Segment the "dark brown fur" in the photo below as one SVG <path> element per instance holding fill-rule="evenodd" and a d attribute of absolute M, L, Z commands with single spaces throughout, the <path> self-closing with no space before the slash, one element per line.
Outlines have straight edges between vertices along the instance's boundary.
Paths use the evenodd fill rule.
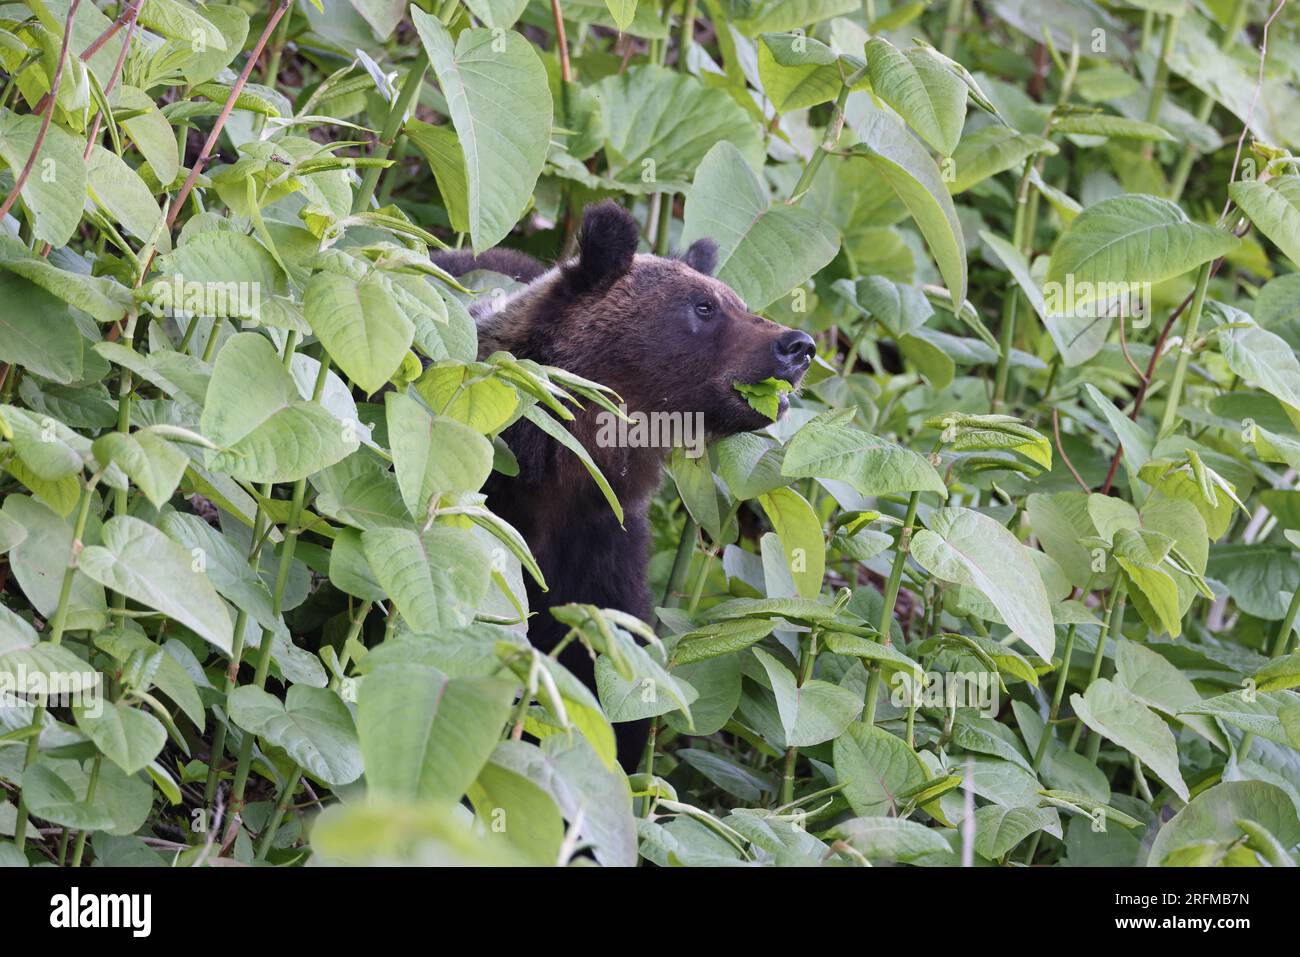
<path fill-rule="evenodd" d="M 493 313 L 478 317 L 482 355 L 499 349 L 603 383 L 618 392 L 630 411 L 701 413 L 710 438 L 757 429 L 769 424 L 733 387 L 734 382 L 753 383 L 773 376 L 799 383 L 813 350 L 810 338 L 750 313 L 733 290 L 709 275 L 717 252 L 711 241 L 696 242 L 680 259 L 636 255 L 637 231 L 631 216 L 611 202 L 587 209 L 577 258 L 546 274 L 536 263 L 532 284 Z M 544 594 L 529 579 L 530 641 L 543 650 L 551 650 L 567 631 L 546 612 L 548 608 L 573 601 L 620 609 L 648 621 L 652 612 L 646 585 L 649 542 L 647 507 L 660 481 L 665 448 L 601 447 L 595 410 L 590 404 L 569 426 L 595 460 L 617 494 L 626 516 L 622 527 L 578 458 L 528 422 L 516 423 L 503 436 L 519 461 L 520 475 L 513 479 L 494 473 L 487 486 L 490 507 L 524 534 L 550 586 Z M 440 253 L 434 261 L 457 275 L 478 267 L 528 276 L 513 253 L 508 261 L 491 259 L 497 251 L 476 258 Z M 619 726 L 619 757 L 625 768 L 634 768 L 645 740 L 645 722 Z M 561 662 L 594 688 L 593 663 L 576 643 L 562 653 Z M 713 306 L 711 316 L 700 313 L 705 302 Z"/>

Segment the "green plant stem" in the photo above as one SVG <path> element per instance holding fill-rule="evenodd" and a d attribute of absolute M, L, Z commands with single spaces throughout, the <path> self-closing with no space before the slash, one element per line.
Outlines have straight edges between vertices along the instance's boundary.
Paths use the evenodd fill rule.
<path fill-rule="evenodd" d="M 688 572 L 691 558 L 697 542 L 699 524 L 687 513 L 661 604 L 669 608 L 673 603 L 674 596 L 680 593 Z"/>
<path fill-rule="evenodd" d="M 284 596 L 300 531 L 299 527 L 306 488 L 306 478 L 295 482 L 272 601 L 272 617 L 277 618 L 282 614 Z M 251 765 L 254 734 L 245 733 L 242 738 L 231 792 L 230 811 L 231 826 L 234 827 L 243 806 L 244 796 Z M 274 634 L 268 629 L 263 629 L 254 675 L 254 685 L 264 689 L 270 665 Z M 323 392 L 330 364 L 328 355 L 323 354 L 320 360 L 318 374 L 313 391 L 312 402 L 318 402 Z M 286 363 L 291 362 L 293 339 L 286 346 Z"/>
<path fill-rule="evenodd" d="M 646 744 L 643 753 L 641 765 L 641 771 L 653 780 L 654 772 L 654 759 L 659 723 L 659 716 L 652 718 L 649 727 Z M 637 814 L 642 817 L 649 817 L 654 804 L 654 798 L 648 795 L 640 799 L 640 804 L 637 810 Z"/>
<path fill-rule="evenodd" d="M 780 796 L 780 803 L 785 806 L 793 801 L 793 796 L 798 749 L 796 746 L 789 746 L 785 754 Z M 811 678 L 818 651 L 817 646 L 818 634 L 815 630 L 808 637 L 801 650 L 800 668 L 796 686 L 800 688 Z"/>
<path fill-rule="evenodd" d="M 1286 653 L 1297 618 L 1300 613 L 1300 588 L 1296 588 L 1282 623 L 1276 636 L 1269 656 L 1274 659 L 1281 657 Z M 1244 734 L 1237 751 L 1237 761 L 1241 762 L 1247 757 L 1251 749 L 1255 735 L 1248 731 Z"/>
<path fill-rule="evenodd" d="M 964 0 L 948 0 L 940 49 L 945 56 L 952 57 L 960 31 L 960 24 L 962 19 Z"/>
<path fill-rule="evenodd" d="M 1237 37 L 1245 25 L 1249 10 L 1249 0 L 1235 0 L 1229 19 L 1229 22 L 1220 38 L 1219 49 L 1225 52 L 1229 50 L 1235 45 Z M 1189 143 L 1185 147 L 1170 181 L 1170 198 L 1176 202 L 1180 199 L 1186 185 L 1192 165 L 1199 153 L 1195 146 Z M 1197 121 L 1202 124 L 1207 123 L 1213 111 L 1215 100 L 1211 94 L 1203 94 L 1195 112 Z"/>
<path fill-rule="evenodd" d="M 687 56 L 693 42 L 695 24 L 697 12 L 697 0 L 684 0 L 683 12 L 680 27 L 678 43 L 678 56 L 677 67 L 680 72 L 688 72 L 687 65 Z"/>
<path fill-rule="evenodd" d="M 1057 720 L 1068 680 L 1068 675 L 1077 632 L 1077 625 L 1071 624 L 1067 631 L 1061 665 L 1059 670 L 1047 721 L 1035 752 L 1032 766 L 1035 773 L 1040 770 L 1051 736 L 1053 722 Z M 1085 599 L 1090 592 L 1096 575 L 1091 572 L 1082 590 L 1081 598 Z"/>
<path fill-rule="evenodd" d="M 60 644 L 66 624 L 72 586 L 93 497 L 94 488 L 100 476 L 96 473 L 83 487 L 68 560 L 64 570 L 56 611 L 51 623 L 50 642 L 55 645 Z M 25 771 L 36 760 L 39 750 L 40 730 L 47 709 L 42 702 L 34 707 L 31 728 L 35 729 L 28 739 L 23 766 Z M 27 797 L 25 788 L 20 794 L 16 815 L 14 838 L 17 847 L 21 852 L 25 846 L 26 828 L 28 818 Z"/>
<path fill-rule="evenodd" d="M 293 795 L 302 776 L 302 768 L 295 764 L 280 794 L 267 825 L 260 838 L 256 851 L 256 860 L 265 860 L 274 840 L 275 836 L 292 800 Z"/>
<path fill-rule="evenodd" d="M 416 99 L 425 74 L 429 66 L 428 56 L 422 45 L 412 64 L 397 95 L 392 102 L 373 153 L 374 158 L 384 159 L 389 156 L 410 107 Z M 364 171 L 361 183 L 352 205 L 352 212 L 357 213 L 367 210 L 375 193 L 383 167 L 373 166 Z"/>
<path fill-rule="evenodd" d="M 220 331 L 223 321 L 222 317 L 219 316 L 214 318 L 209 336 L 207 341 L 201 358 L 204 363 L 211 363 L 216 352 Z"/>
<path fill-rule="evenodd" d="M 891 642 L 891 629 L 895 605 L 908 555 L 921 493 L 915 490 L 909 497 L 903 528 L 900 534 L 895 556 L 883 595 L 882 611 L 878 626 L 881 643 L 887 645 Z M 868 724 L 873 724 L 882 676 L 879 666 L 873 665 L 870 672 L 866 693 L 862 720 Z"/>
<path fill-rule="evenodd" d="M 263 84 L 275 88 L 283 52 L 286 45 L 289 27 L 293 17 L 291 10 L 282 19 L 273 38 L 271 45 L 271 50 L 263 77 Z"/>
<path fill-rule="evenodd" d="M 1106 641 L 1114 626 L 1116 632 L 1122 628 L 1126 590 L 1126 580 L 1120 575 L 1112 592 L 1098 637 L 1088 680 L 1083 689 L 1084 693 L 1099 676 L 1103 663 Z M 1074 751 L 1080 741 L 1085 725 L 1080 719 L 1075 725 L 1068 746 L 1068 751 Z"/>
<path fill-rule="evenodd" d="M 94 800 L 101 769 L 103 757 L 102 753 L 97 753 L 93 761 L 88 783 L 84 803 L 90 805 Z M 82 861 L 89 831 L 83 830 L 78 834 L 70 866 L 76 868 L 80 866 Z"/>
<path fill-rule="evenodd" d="M 670 248 L 672 212 L 674 195 L 670 193 L 659 193 L 659 201 L 658 218 L 656 232 L 655 251 L 657 255 L 666 256 Z"/>
<path fill-rule="evenodd" d="M 1199 268 L 1196 285 L 1177 360 L 1157 438 L 1163 438 L 1172 433 L 1179 420 L 1178 409 L 1185 378 L 1192 351 L 1192 347 L 1197 334 L 1213 264 L 1207 261 Z"/>
<path fill-rule="evenodd" d="M 360 607 L 353 617 L 343 643 L 343 647 L 338 659 L 339 674 L 345 673 L 351 658 L 350 646 L 357 640 L 366 619 L 374 603 L 366 600 Z M 341 685 L 341 679 L 336 676 L 331 683 L 331 687 L 337 690 Z"/>
<path fill-rule="evenodd" d="M 845 122 L 844 108 L 851 89 L 865 74 L 867 68 L 863 67 L 849 76 L 844 82 L 834 103 L 831 118 L 827 125 L 821 142 L 810 158 L 794 188 L 788 201 L 792 206 L 800 203 L 810 188 L 817 172 L 827 156 L 835 149 Z"/>
<path fill-rule="evenodd" d="M 1146 121 L 1153 124 L 1157 123 L 1160 111 L 1168 86 L 1169 62 L 1174 46 L 1180 19 L 1178 15 L 1172 15 L 1165 19 L 1164 30 L 1158 64 L 1146 116 Z M 1149 151 L 1150 145 L 1145 148 Z"/>

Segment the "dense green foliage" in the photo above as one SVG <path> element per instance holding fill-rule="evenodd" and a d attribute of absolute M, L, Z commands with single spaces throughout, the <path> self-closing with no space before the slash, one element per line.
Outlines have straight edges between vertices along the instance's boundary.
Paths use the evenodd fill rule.
<path fill-rule="evenodd" d="M 683 864 L 1295 864 L 1300 832 L 1300 658 L 1292 649 L 1300 592 L 1300 168 L 1300 35 L 1282 0 L 948 0 L 560 0 L 563 32 L 546 0 L 328 0 L 192 5 L 182 0 L 30 0 L 0 4 L 0 191 L 8 217 L 0 227 L 0 863 L 165 864 L 350 862 Z M 654 623 L 592 606 L 554 610 L 597 659 L 598 694 L 526 643 L 524 576 L 540 574 L 523 538 L 484 506 L 483 482 L 514 464 L 502 431 L 525 416 L 585 461 L 616 512 L 622 507 L 565 423 L 579 405 L 615 406 L 599 384 L 501 352 L 479 360 L 469 303 L 513 288 L 503 275 L 451 277 L 430 263 L 433 248 L 514 246 L 550 261 L 571 251 L 583 206 L 609 196 L 633 211 L 649 251 L 717 239 L 719 274 L 758 312 L 814 335 L 820 352 L 789 413 L 765 430 L 720 440 L 701 459 L 675 453 L 652 511 Z M 655 732 L 639 775 L 617 767 L 611 722 L 647 717 Z M 776 383 L 749 401 L 775 411 Z"/>

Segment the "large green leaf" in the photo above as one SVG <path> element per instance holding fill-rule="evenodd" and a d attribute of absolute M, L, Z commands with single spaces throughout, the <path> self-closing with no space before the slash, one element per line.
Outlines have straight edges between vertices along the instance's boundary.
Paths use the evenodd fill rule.
<path fill-rule="evenodd" d="M 951 156 L 954 174 L 948 185 L 953 194 L 961 193 L 987 178 L 1011 169 L 1020 169 L 1028 157 L 1043 153 L 1050 155 L 1057 153 L 1056 145 L 1040 137 L 1016 131 L 1006 127 L 990 126 L 964 137 Z"/>
<path fill-rule="evenodd" d="M 1153 283 L 1182 275 L 1205 262 L 1227 254 L 1239 245 L 1239 241 L 1229 233 L 1191 221 L 1178 205 L 1160 197 L 1138 194 L 1117 196 L 1098 202 L 1082 211 L 1059 238 L 1052 254 L 1047 276 L 1048 284 L 1071 285 L 1076 309 L 1107 297 L 1106 291 L 1118 283 Z"/>
<path fill-rule="evenodd" d="M 1179 769 L 1177 744 L 1172 733 L 1164 722 L 1126 690 L 1102 677 L 1092 682 L 1084 695 L 1071 694 L 1071 702 L 1078 717 L 1092 730 L 1133 754 L 1186 802 L 1190 796 Z"/>
<path fill-rule="evenodd" d="M 55 123 L 51 122 L 21 193 L 22 200 L 32 214 L 34 237 L 59 248 L 71 238 L 80 222 L 87 193 L 86 165 L 81 158 L 85 145 Z M 0 111 L 0 156 L 8 166 L 15 181 L 35 149 L 43 118 L 34 114 L 17 115 L 5 109 Z"/>
<path fill-rule="evenodd" d="M 22 303 L 22 307 L 0 310 L 0 360 L 24 368 L 35 374 L 59 383 L 70 383 L 82 378 L 84 340 L 66 304 L 37 285 L 18 275 L 0 268 L 0 301 L 8 303 Z"/>
<path fill-rule="evenodd" d="M 94 276 L 59 267 L 26 249 L 20 241 L 0 236 L 0 268 L 20 276 L 61 300 L 86 312 L 102 323 L 120 320 L 133 304 L 130 290 L 110 277 Z M 52 313 L 48 322 L 54 322 Z"/>
<path fill-rule="evenodd" d="M 860 696 L 845 688 L 814 678 L 797 685 L 795 676 L 778 659 L 755 647 L 753 654 L 763 666 L 771 684 L 784 733 L 785 745 L 792 747 L 810 746 L 839 737 L 861 711 L 862 703 Z"/>
<path fill-rule="evenodd" d="M 60 687 L 70 692 L 86 692 L 95 687 L 100 681 L 100 675 L 67 647 L 42 640 L 30 624 L 8 608 L 0 606 L 0 673 L 10 677 L 14 687 L 21 688 L 17 676 L 21 673 L 56 677 Z"/>
<path fill-rule="evenodd" d="M 432 495 L 477 491 L 487 478 L 492 466 L 493 453 L 491 444 L 474 430 L 450 418 L 430 415 L 417 401 L 396 391 L 386 396 L 386 417 L 398 484 L 408 508 L 415 518 L 423 519 Z"/>
<path fill-rule="evenodd" d="M 820 593 L 825 569 L 825 545 L 822 523 L 810 504 L 792 488 L 784 487 L 762 494 L 759 501 L 780 540 L 800 597 L 814 598 Z"/>
<path fill-rule="evenodd" d="M 1149 866 L 1165 866 L 1171 853 L 1204 840 L 1226 845 L 1243 837 L 1238 821 L 1245 820 L 1258 822 L 1288 848 L 1300 841 L 1300 824 L 1294 803 L 1288 793 L 1276 785 L 1262 781 L 1225 781 L 1201 793 L 1161 828 L 1152 845 L 1147 861 Z"/>
<path fill-rule="evenodd" d="M 102 464 L 116 464 L 135 483 L 155 507 L 161 509 L 174 492 L 190 460 L 184 452 L 157 433 L 145 430 L 132 433 L 110 432 L 96 439 L 92 447 L 96 459 Z"/>
<path fill-rule="evenodd" d="M 80 707 L 73 710 L 77 725 L 92 740 L 102 753 L 128 774 L 134 774 L 149 765 L 158 755 L 166 742 L 167 732 L 161 722 L 152 715 L 121 701 L 105 705 L 101 702 L 97 708 Z"/>
<path fill-rule="evenodd" d="M 63 573 L 72 554 L 73 528 L 71 524 L 44 504 L 22 494 L 9 494 L 3 502 L 3 513 L 26 531 L 26 537 L 12 548 L 8 555 L 9 564 L 19 587 L 35 609 L 47 619 L 52 618 L 59 604 Z M 73 577 L 67 608 L 66 627 L 71 630 L 98 630 L 105 625 L 107 608 L 103 586 L 78 571 Z"/>
<path fill-rule="evenodd" d="M 1036 564 L 1025 547 L 1001 524 L 985 515 L 966 508 L 944 508 L 933 511 L 927 519 L 928 528 L 920 530 L 912 538 L 911 555 L 918 563 L 942 580 L 973 587 L 990 600 L 1009 628 L 1044 659 L 1050 660 L 1055 646 L 1055 635 L 1049 599 Z"/>
<path fill-rule="evenodd" d="M 328 689 L 295 685 L 289 688 L 284 702 L 254 685 L 244 685 L 232 692 L 229 705 L 231 720 L 245 731 L 257 735 L 282 748 L 310 775 L 332 786 L 347 784 L 362 774 L 361 752 L 351 714 L 339 695 Z"/>
<path fill-rule="evenodd" d="M 514 682 L 488 677 L 450 678 L 429 666 L 384 666 L 374 669 L 361 680 L 357 706 L 357 726 L 368 785 L 374 792 L 451 803 L 457 802 L 476 779 L 500 738 L 516 688 Z"/>
<path fill-rule="evenodd" d="M 914 751 L 900 738 L 870 724 L 856 723 L 849 726 L 846 732 L 835 740 L 833 748 L 833 762 L 838 780 L 845 785 L 844 796 L 855 813 L 865 817 L 897 817 L 901 810 L 898 796 L 923 784 L 928 777 L 924 766 Z"/>
<path fill-rule="evenodd" d="M 218 353 L 200 422 L 204 435 L 223 450 L 212 457 L 212 467 L 250 481 L 288 483 L 332 465 L 356 450 L 359 444 L 354 427 L 337 419 L 319 403 L 306 401 L 269 341 L 261 334 L 249 332 L 230 337 Z"/>
<path fill-rule="evenodd" d="M 206 577 L 192 570 L 193 559 L 189 553 L 153 526 L 132 516 L 122 515 L 111 519 L 103 526 L 100 544 L 85 548 L 78 558 L 78 569 L 100 584 L 160 612 L 193 631 L 223 652 L 231 650 L 232 625 L 225 606 Z"/>
<path fill-rule="evenodd" d="M 946 185 L 935 162 L 920 143 L 895 119 L 882 111 L 870 114 L 859 131 L 860 141 L 852 152 L 865 158 L 908 209 L 929 246 L 953 301 L 959 303 L 966 298 L 967 270 L 962 229 Z"/>
<path fill-rule="evenodd" d="M 710 148 L 723 142 L 729 143 L 753 166 L 759 165 L 763 154 L 760 130 L 747 113 L 723 89 L 706 87 L 696 77 L 647 64 L 607 78 L 598 85 L 606 132 L 605 152 L 609 163 L 609 174 L 621 189 L 634 192 L 652 192 L 683 189 Z"/>
<path fill-rule="evenodd" d="M 782 466 L 782 474 L 792 477 L 816 477 L 844 481 L 864 495 L 881 495 L 899 492 L 930 491 L 946 496 L 947 490 L 940 476 L 923 456 L 882 439 L 850 424 L 852 413 L 827 412 L 808 422 L 788 444 Z"/>
<path fill-rule="evenodd" d="M 469 189 L 468 208 L 472 245 L 476 253 L 492 247 L 506 236 L 527 207 L 547 154 L 551 131 L 552 105 L 545 69 L 531 43 L 516 31 L 477 28 L 462 31 L 455 41 L 436 18 L 414 7 L 410 14 L 444 94 L 460 142 Z"/>
<path fill-rule="evenodd" d="M 1252 324 L 1244 327 L 1225 330 L 1221 337 L 1221 349 L 1230 369 L 1238 375 L 1248 384 L 1264 390 L 1293 409 L 1300 409 L 1300 359 L 1285 341 L 1275 333 Z"/>
<path fill-rule="evenodd" d="M 826 45 L 801 33 L 773 33 L 763 35 L 757 49 L 759 77 L 764 91 L 778 112 L 787 112 L 806 108 L 835 99 L 843 85 L 838 56 Z"/>
<path fill-rule="evenodd" d="M 832 226 L 803 209 L 783 204 L 772 205 L 766 188 L 734 145 L 725 141 L 717 143 L 702 159 L 686 203 L 682 243 L 686 245 L 702 237 L 712 238 L 718 245 L 717 277 L 735 289 L 751 310 L 761 310 L 808 279 L 832 259 L 838 248 L 838 235 Z"/>
<path fill-rule="evenodd" d="M 339 273 L 323 271 L 315 274 L 307 284 L 303 298 L 304 315 L 330 356 L 342 371 L 366 393 L 375 393 L 395 374 L 407 354 L 414 335 L 414 326 L 395 301 L 384 283 L 374 276 L 357 282 Z"/>
<path fill-rule="evenodd" d="M 1229 196 L 1250 218 L 1253 223 L 1270 239 L 1300 268 L 1300 176 L 1290 175 L 1264 181 L 1255 180 L 1234 182 L 1229 189 Z"/>
<path fill-rule="evenodd" d="M 159 312 L 184 311 L 204 315 L 256 318 L 260 302 L 281 291 L 284 283 L 283 274 L 268 250 L 253 237 L 223 229 L 197 233 L 155 261 L 155 268 L 160 276 L 147 285 L 154 308 Z"/>
<path fill-rule="evenodd" d="M 423 533 L 401 528 L 373 528 L 362 532 L 362 547 L 376 579 L 395 604 L 406 622 L 416 631 L 433 631 L 469 624 L 487 592 L 491 570 L 489 557 L 468 530 L 434 526 Z"/>
<path fill-rule="evenodd" d="M 895 110 L 924 141 L 944 156 L 952 155 L 957 146 L 965 120 L 967 87 L 945 64 L 921 47 L 900 51 L 884 37 L 874 36 L 865 44 L 872 86 L 877 96 Z"/>

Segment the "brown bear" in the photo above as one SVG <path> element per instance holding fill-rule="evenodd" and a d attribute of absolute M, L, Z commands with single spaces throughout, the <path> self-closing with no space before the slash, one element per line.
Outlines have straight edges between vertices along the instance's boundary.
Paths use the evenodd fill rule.
<path fill-rule="evenodd" d="M 527 284 L 513 295 L 480 301 L 472 310 L 478 329 L 480 358 L 502 350 L 600 382 L 618 392 L 630 413 L 676 412 L 702 422 L 709 439 L 762 428 L 771 422 L 751 407 L 733 383 L 753 384 L 774 376 L 798 386 L 816 349 L 810 336 L 752 314 L 733 290 L 712 276 L 717 250 L 712 240 L 697 240 L 679 258 L 637 254 L 638 230 L 632 215 L 610 200 L 586 209 L 575 258 L 550 269 L 516 250 L 492 250 L 475 257 L 466 252 L 437 253 L 433 261 L 456 276 L 478 268 L 500 272 Z M 610 482 L 626 514 L 622 526 L 579 460 L 529 421 L 516 422 L 502 435 L 520 464 L 517 478 L 494 473 L 486 488 L 490 508 L 522 532 L 542 570 L 550 590 L 543 592 L 528 578 L 531 643 L 549 652 L 568 632 L 546 610 L 572 601 L 619 609 L 648 621 L 652 615 L 646 579 L 649 554 L 648 505 L 660 482 L 667 448 L 617 446 L 601 439 L 597 409 L 590 405 L 568 424 Z M 619 761 L 629 772 L 636 767 L 646 740 L 646 721 L 617 725 Z M 561 652 L 561 663 L 594 689 L 594 664 L 585 649 L 573 642 Z"/>

